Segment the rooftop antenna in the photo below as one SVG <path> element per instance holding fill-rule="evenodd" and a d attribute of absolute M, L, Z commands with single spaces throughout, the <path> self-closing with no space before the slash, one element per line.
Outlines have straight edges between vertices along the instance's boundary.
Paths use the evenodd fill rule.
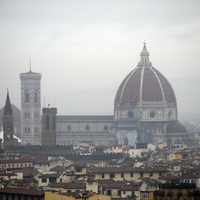
<path fill-rule="evenodd" d="M 29 57 L 29 59 L 30 71 L 31 73 L 31 57 Z"/>
<path fill-rule="evenodd" d="M 44 98 L 44 109 L 45 107 L 45 96 Z"/>

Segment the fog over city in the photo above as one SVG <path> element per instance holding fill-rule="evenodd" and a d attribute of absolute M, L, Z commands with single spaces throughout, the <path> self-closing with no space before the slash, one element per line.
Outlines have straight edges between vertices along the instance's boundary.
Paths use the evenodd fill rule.
<path fill-rule="evenodd" d="M 41 84 L 42 102 L 42 107 L 49 105 L 58 108 L 58 114 L 113 114 L 115 95 L 120 84 L 129 72 L 136 67 L 140 59 L 140 53 L 143 47 L 143 42 L 146 41 L 146 47 L 150 54 L 150 60 L 153 66 L 161 72 L 170 82 L 176 95 L 178 107 L 178 112 L 200 112 L 200 66 L 199 62 L 200 50 L 200 0 L 166 0 L 162 1 L 156 0 L 149 1 L 123 0 L 61 0 L 57 1 L 45 0 L 0 0 L 0 72 L 1 76 L 0 91 L 0 109 L 5 105 L 7 87 L 9 90 L 11 102 L 20 109 L 20 81 L 19 74 L 27 72 L 31 70 L 42 74 Z M 31 56 L 31 65 L 28 61 Z"/>

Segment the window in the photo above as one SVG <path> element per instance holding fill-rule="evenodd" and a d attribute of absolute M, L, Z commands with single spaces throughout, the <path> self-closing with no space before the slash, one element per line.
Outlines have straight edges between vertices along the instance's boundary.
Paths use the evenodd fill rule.
<path fill-rule="evenodd" d="M 56 182 L 56 178 L 52 177 L 50 177 L 49 180 L 50 183 L 55 183 Z"/>
<path fill-rule="evenodd" d="M 42 183 L 46 183 L 47 181 L 47 179 L 46 178 L 42 178 Z"/>
<path fill-rule="evenodd" d="M 111 190 L 107 190 L 106 193 L 106 195 L 111 195 Z"/>
<path fill-rule="evenodd" d="M 110 178 L 115 178 L 115 174 L 113 173 L 111 173 L 110 176 Z"/>
<path fill-rule="evenodd" d="M 54 115 L 53 118 L 53 129 L 56 129 L 56 119 Z"/>
<path fill-rule="evenodd" d="M 25 90 L 25 102 L 28 103 L 29 103 L 30 99 L 29 101 L 29 91 L 27 90 Z"/>
<path fill-rule="evenodd" d="M 154 118 L 155 116 L 155 112 L 152 111 L 150 114 L 150 118 Z"/>
<path fill-rule="evenodd" d="M 49 116 L 47 114 L 46 119 L 46 129 L 49 129 Z"/>
<path fill-rule="evenodd" d="M 34 102 L 37 103 L 38 97 L 38 91 L 36 89 L 34 96 Z"/>
<path fill-rule="evenodd" d="M 7 123 L 6 128 L 8 131 L 10 129 L 10 125 L 11 124 Z"/>
<path fill-rule="evenodd" d="M 38 112 L 35 112 L 34 114 L 34 118 L 37 119 L 38 119 Z"/>
<path fill-rule="evenodd" d="M 140 177 L 143 177 L 143 172 L 140 172 Z"/>
<path fill-rule="evenodd" d="M 101 174 L 101 178 L 105 178 L 104 174 Z"/>
<path fill-rule="evenodd" d="M 68 130 L 69 132 L 71 130 L 71 126 L 69 124 L 67 128 Z"/>
<path fill-rule="evenodd" d="M 133 118 L 134 117 L 134 113 L 131 111 L 129 111 L 128 114 L 128 118 Z"/>
<path fill-rule="evenodd" d="M 82 172 L 82 168 L 78 167 L 76 168 L 76 172 Z"/>
<path fill-rule="evenodd" d="M 146 192 L 142 192 L 142 198 L 150 198 L 150 193 L 145 191 Z"/>
<path fill-rule="evenodd" d="M 124 173 L 121 173 L 121 178 L 124 178 Z"/>
<path fill-rule="evenodd" d="M 133 173 L 130 173 L 130 177 L 133 177 Z"/>
<path fill-rule="evenodd" d="M 37 127 L 34 128 L 34 133 L 39 133 L 39 128 Z"/>
<path fill-rule="evenodd" d="M 121 190 L 118 190 L 117 192 L 118 196 L 121 196 Z"/>
<path fill-rule="evenodd" d="M 86 130 L 89 131 L 90 130 L 90 126 L 88 125 L 86 125 Z"/>

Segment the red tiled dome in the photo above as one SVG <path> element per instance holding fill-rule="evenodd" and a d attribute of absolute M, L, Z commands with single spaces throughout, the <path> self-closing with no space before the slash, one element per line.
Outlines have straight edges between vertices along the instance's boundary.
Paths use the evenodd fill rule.
<path fill-rule="evenodd" d="M 166 78 L 156 69 L 152 66 L 150 61 L 149 60 L 149 53 L 146 48 L 145 43 L 142 51 L 141 54 L 141 59 L 137 67 L 128 74 L 122 82 L 117 91 L 115 99 L 115 103 L 126 103 L 149 102 L 161 102 L 176 103 L 176 98 L 173 90 L 170 84 Z"/>
<path fill-rule="evenodd" d="M 166 129 L 166 132 L 169 133 L 187 133 L 187 130 L 186 129 L 181 123 L 177 122 L 173 122 L 169 124 L 168 125 Z"/>

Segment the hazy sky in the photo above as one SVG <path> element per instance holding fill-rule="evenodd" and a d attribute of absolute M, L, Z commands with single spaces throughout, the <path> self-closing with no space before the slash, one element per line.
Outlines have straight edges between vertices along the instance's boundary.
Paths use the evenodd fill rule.
<path fill-rule="evenodd" d="M 103 88 L 118 87 L 122 80 L 130 71 L 136 67 L 140 59 L 139 55 L 142 49 L 144 40 L 146 40 L 147 48 L 150 53 L 150 59 L 154 67 L 158 69 L 167 79 L 192 78 L 200 78 L 200 66 L 199 62 L 200 52 L 200 0 L 132 0 L 56 0 L 0 0 L 0 98 L 0 107 L 4 107 L 6 96 L 6 91 L 9 87 L 11 102 L 20 108 L 20 83 L 19 74 L 25 72 L 29 72 L 29 57 L 31 57 L 32 71 L 42 73 L 42 78 L 41 82 L 42 90 L 42 101 L 45 96 L 45 102 L 53 104 L 58 108 L 59 112 L 67 114 L 73 111 L 78 114 L 81 106 L 86 113 L 90 113 L 90 106 L 95 104 L 104 111 L 103 106 L 107 102 L 103 95 L 94 101 L 90 98 L 93 94 L 88 95 L 88 98 L 82 104 L 78 96 L 85 91 L 103 90 Z M 69 94 L 74 94 L 80 101 L 78 108 L 76 105 L 77 101 L 68 99 Z M 113 111 L 113 104 L 108 112 Z"/>

